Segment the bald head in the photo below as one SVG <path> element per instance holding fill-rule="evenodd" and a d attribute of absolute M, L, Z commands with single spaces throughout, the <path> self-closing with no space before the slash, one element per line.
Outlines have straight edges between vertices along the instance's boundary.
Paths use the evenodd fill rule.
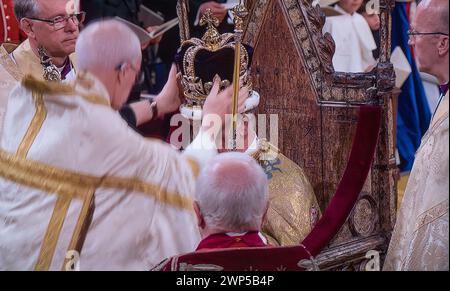
<path fill-rule="evenodd" d="M 119 65 L 126 63 L 136 63 L 141 57 L 141 49 L 139 40 L 135 33 L 124 24 L 116 20 L 106 20 L 93 23 L 83 30 L 78 39 L 76 47 L 77 61 L 77 66 L 79 71 L 108 70 L 113 70 Z"/>
<path fill-rule="evenodd" d="M 261 227 L 263 218 L 267 209 L 268 201 L 268 180 L 266 175 L 259 164 L 252 158 L 246 154 L 238 153 L 227 153 L 218 156 L 209 163 L 203 170 L 198 178 L 196 200 L 207 227 L 224 232 L 236 232 L 259 231 Z"/>
<path fill-rule="evenodd" d="M 417 8 L 417 15 L 416 22 L 422 22 L 429 29 L 433 29 L 432 31 L 440 32 L 448 34 L 449 32 L 449 0 L 421 0 Z"/>
<path fill-rule="evenodd" d="M 448 26 L 449 16 L 449 0 L 423 0 L 419 3 L 414 21 L 410 27 L 417 33 L 410 36 L 409 44 L 413 47 L 415 54 L 417 63 L 420 71 L 433 75 L 438 79 L 441 84 L 447 84 L 449 77 L 449 30 Z"/>

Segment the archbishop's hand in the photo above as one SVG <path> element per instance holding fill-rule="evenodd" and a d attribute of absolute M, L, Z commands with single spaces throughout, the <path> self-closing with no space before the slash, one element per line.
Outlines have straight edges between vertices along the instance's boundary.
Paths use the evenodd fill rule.
<path fill-rule="evenodd" d="M 230 86 L 221 92 L 220 92 L 220 84 L 221 82 L 220 77 L 216 76 L 213 86 L 209 95 L 207 98 L 203 108 L 203 113 L 204 117 L 211 114 L 217 116 L 221 118 L 223 124 L 225 120 L 225 116 L 232 113 L 232 106 L 233 86 Z M 239 113 L 243 112 L 245 108 L 245 102 L 249 96 L 249 92 L 248 87 L 244 86 L 243 88 L 242 85 L 239 93 L 239 97 L 238 104 L 239 108 Z"/>
<path fill-rule="evenodd" d="M 174 112 L 178 110 L 181 104 L 181 101 L 179 97 L 179 91 L 177 75 L 177 70 L 175 65 L 172 65 L 171 71 L 170 71 L 168 80 L 161 93 L 157 96 L 156 101 L 158 107 L 158 111 L 160 115 L 162 115 Z"/>

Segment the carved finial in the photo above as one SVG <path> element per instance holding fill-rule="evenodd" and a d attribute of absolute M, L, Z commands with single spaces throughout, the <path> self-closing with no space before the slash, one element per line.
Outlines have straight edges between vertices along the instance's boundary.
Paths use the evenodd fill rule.
<path fill-rule="evenodd" d="M 205 34 L 202 39 L 206 44 L 206 45 L 209 49 L 214 50 L 218 49 L 220 40 L 220 34 L 217 28 L 220 24 L 219 20 L 215 17 L 210 9 L 207 9 L 205 13 L 202 17 L 200 21 L 200 25 L 202 26 L 206 26 L 207 24 L 207 29 Z"/>
<path fill-rule="evenodd" d="M 249 14 L 249 13 L 246 7 L 242 2 L 242 0 L 241 0 L 239 5 L 238 5 L 232 10 L 234 14 L 234 16 L 235 28 L 236 32 L 241 32 L 242 34 L 244 27 L 244 20 Z"/>

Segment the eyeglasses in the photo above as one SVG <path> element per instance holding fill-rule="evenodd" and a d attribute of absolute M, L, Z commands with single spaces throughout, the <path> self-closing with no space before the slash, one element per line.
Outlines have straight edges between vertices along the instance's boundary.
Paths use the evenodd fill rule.
<path fill-rule="evenodd" d="M 122 63 L 118 65 L 117 65 L 115 69 L 115 70 L 119 72 L 123 70 L 125 65 L 129 64 L 128 65 L 128 67 L 133 70 L 136 74 L 135 80 L 135 84 L 139 84 L 141 80 L 141 70 L 139 69 L 137 69 L 132 65 L 128 63 Z"/>
<path fill-rule="evenodd" d="M 414 30 L 408 30 L 408 32 L 407 33 L 410 38 L 410 39 L 414 39 L 418 36 L 425 35 L 439 35 L 448 36 L 450 35 L 445 33 L 439 32 L 418 32 Z"/>
<path fill-rule="evenodd" d="M 49 24 L 54 27 L 55 30 L 59 30 L 65 28 L 67 25 L 69 20 L 73 21 L 75 25 L 78 25 L 84 22 L 86 13 L 84 12 L 81 12 L 72 14 L 69 15 L 64 17 L 62 16 L 58 16 L 52 19 L 33 18 L 29 17 L 30 20 L 45 22 Z"/>

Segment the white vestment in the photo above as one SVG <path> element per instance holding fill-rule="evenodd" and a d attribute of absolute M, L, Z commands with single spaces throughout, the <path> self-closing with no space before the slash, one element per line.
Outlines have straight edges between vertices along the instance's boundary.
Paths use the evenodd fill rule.
<path fill-rule="evenodd" d="M 26 40 L 18 46 L 11 44 L 3 44 L 0 48 L 0 136 L 1 136 L 4 117 L 6 109 L 8 97 L 12 90 L 18 83 L 24 75 L 32 75 L 36 78 L 42 78 L 43 74 L 43 68 L 38 57 L 33 53 L 29 40 Z M 66 77 L 67 81 L 75 79 L 75 70 L 73 66 L 72 69 Z M 70 59 L 72 64 L 74 63 L 75 54 L 71 54 Z"/>
<path fill-rule="evenodd" d="M 449 95 L 447 94 L 439 106 L 435 115 L 429 130 L 423 139 L 421 146 L 417 153 L 413 168 L 399 213 L 384 266 L 384 270 L 414 270 L 418 271 L 449 270 L 449 133 Z"/>
<path fill-rule="evenodd" d="M 364 72 L 371 66 L 375 65 L 376 62 L 373 56 L 373 52 L 377 47 L 369 26 L 367 22 L 362 15 L 355 13 L 351 15 L 346 12 L 337 4 L 334 9 L 343 15 L 327 17 L 326 22 L 323 29 L 323 33 L 329 32 L 335 41 L 336 49 L 333 59 L 333 63 L 335 71 L 342 72 Z"/>
<path fill-rule="evenodd" d="M 89 74 L 79 73 L 73 87 L 68 85 L 43 83 L 30 78 L 15 89 L 9 97 L 0 152 L 0 270 L 53 270 L 70 269 L 71 263 L 79 262 L 80 270 L 149 270 L 165 258 L 194 250 L 200 240 L 191 199 L 194 191 L 195 177 L 201 165 L 217 153 L 214 144 L 202 134 L 182 155 L 160 141 L 144 139 L 132 130 L 116 111 L 110 107 L 107 91 L 99 81 Z M 69 251 L 81 249 L 80 261 Z M 80 226 L 88 226 L 88 231 L 83 239 Z M 208 150 L 194 148 L 200 143 L 208 145 Z M 93 217 L 89 221 L 88 211 Z"/>

